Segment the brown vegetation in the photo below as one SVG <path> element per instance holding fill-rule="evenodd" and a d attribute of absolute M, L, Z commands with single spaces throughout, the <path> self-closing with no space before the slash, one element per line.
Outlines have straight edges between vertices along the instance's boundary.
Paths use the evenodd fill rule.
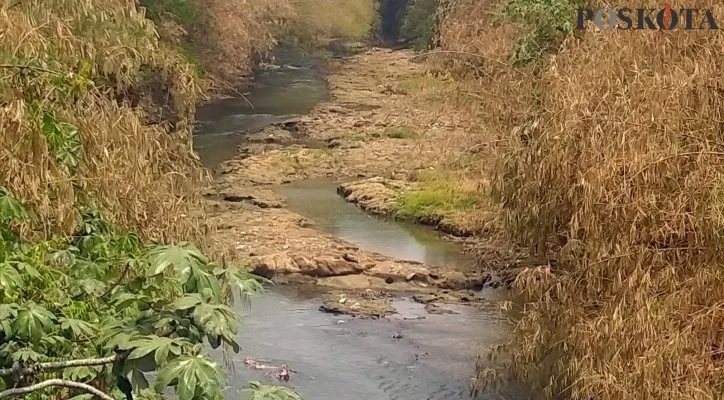
<path fill-rule="evenodd" d="M 335 1 L 325 0 L 254 0 L 242 1 L 220 0 L 197 0 L 190 2 L 175 0 L 152 1 L 147 0 L 140 3 L 149 9 L 150 16 L 156 21 L 162 38 L 176 47 L 210 80 L 211 87 L 227 90 L 229 85 L 239 86 L 246 80 L 254 63 L 268 57 L 280 43 L 312 47 L 323 44 L 326 39 L 339 38 L 356 41 L 365 39 L 376 19 L 374 0 Z"/>
<path fill-rule="evenodd" d="M 114 222 L 147 235 L 163 238 L 188 238 L 191 233 L 202 229 L 202 224 L 194 218 L 199 208 L 192 193 L 207 177 L 191 147 L 191 131 L 200 83 L 197 71 L 211 65 L 222 78 L 236 78 L 251 65 L 254 55 L 272 50 L 280 31 L 279 25 L 302 10 L 317 7 L 312 0 L 295 3 L 258 0 L 247 2 L 213 1 L 195 9 L 193 3 L 168 1 L 151 2 L 140 9 L 132 2 L 112 0 L 77 1 L 64 0 L 57 2 L 30 1 L 0 8 L 0 96 L 0 165 L 0 184 L 37 213 L 35 223 L 24 231 L 39 236 L 73 233 L 83 210 L 98 209 Z M 372 2 L 366 0 L 349 5 L 357 13 Z M 332 18 L 325 26 L 333 33 L 332 27 L 348 22 Z M 188 48 L 200 53 L 189 55 Z M 333 12 L 343 13 L 338 6 Z"/>
<path fill-rule="evenodd" d="M 188 65 L 156 40 L 153 24 L 137 12 L 133 3 L 112 0 L 47 2 L 38 0 L 21 2 L 0 10 L 0 133 L 0 183 L 37 213 L 36 224 L 25 231 L 47 236 L 52 233 L 67 234 L 74 232 L 84 209 L 99 209 L 114 222 L 158 237 L 187 236 L 195 225 L 186 223 L 189 214 L 188 189 L 205 177 L 190 147 L 189 137 L 197 89 Z M 145 111 L 130 106 L 149 103 L 147 81 L 152 81 L 165 89 L 164 106 L 175 114 L 175 123 L 147 125 Z"/>
<path fill-rule="evenodd" d="M 494 196 L 503 204 L 502 224 L 513 239 L 538 251 L 548 250 L 556 266 L 539 268 L 520 276 L 518 282 L 529 301 L 518 327 L 510 371 L 536 381 L 549 399 L 563 395 L 573 399 L 721 399 L 724 382 L 722 358 L 723 286 L 721 247 L 723 144 L 721 140 L 724 98 L 721 82 L 724 42 L 718 31 L 641 31 L 597 32 L 592 29 L 564 41 L 555 55 L 514 70 L 507 59 L 527 26 L 499 17 L 500 4 L 461 0 L 454 3 L 440 31 L 447 66 L 467 82 L 462 97 L 477 100 L 470 112 L 479 117 L 484 134 L 475 140 L 489 145 L 468 168 L 482 168 L 484 178 L 494 177 Z M 720 2 L 702 1 L 696 7 L 711 8 L 718 21 L 724 21 L 724 7 Z M 489 371 L 480 371 L 479 383 L 489 376 Z M 476 90 L 469 89 L 471 80 L 479 83 Z M 655 2 L 646 2 L 649 7 L 660 8 Z"/>

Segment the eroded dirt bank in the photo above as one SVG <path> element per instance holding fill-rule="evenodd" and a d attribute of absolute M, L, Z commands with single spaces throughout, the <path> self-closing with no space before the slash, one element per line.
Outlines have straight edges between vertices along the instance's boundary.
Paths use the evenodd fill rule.
<path fill-rule="evenodd" d="M 338 290 L 359 291 L 357 300 L 347 303 L 357 309 L 345 309 L 344 303 L 335 302 L 334 309 L 354 314 L 366 306 L 365 300 L 375 301 L 369 315 L 383 315 L 388 313 L 383 291 L 413 290 L 438 294 L 436 302 L 470 302 L 467 290 L 481 289 L 485 285 L 496 287 L 509 282 L 515 274 L 515 268 L 500 274 L 501 267 L 515 265 L 514 251 L 483 240 L 482 232 L 470 229 L 470 218 L 447 216 L 418 221 L 432 225 L 450 234 L 447 239 L 462 242 L 467 250 L 476 253 L 481 260 L 479 267 L 464 272 L 449 267 L 395 259 L 365 250 L 315 229 L 314 222 L 288 210 L 284 198 L 271 189 L 275 185 L 310 178 L 328 177 L 344 182 L 339 189 L 339 194 L 373 214 L 392 215 L 398 195 L 416 189 L 416 177 L 440 164 L 439 143 L 463 133 L 454 116 L 432 112 L 434 104 L 421 100 L 420 94 L 426 85 L 436 82 L 426 74 L 424 65 L 413 62 L 412 52 L 372 48 L 360 54 L 331 63 L 329 79 L 331 101 L 318 106 L 309 115 L 275 124 L 257 133 L 248 135 L 237 157 L 222 164 L 214 186 L 207 193 L 210 215 L 218 225 L 218 230 L 212 234 L 214 240 L 234 248 L 232 261 L 252 268 L 254 272 L 279 282 L 310 282 Z M 429 306 L 431 312 L 442 312 L 435 306 Z"/>

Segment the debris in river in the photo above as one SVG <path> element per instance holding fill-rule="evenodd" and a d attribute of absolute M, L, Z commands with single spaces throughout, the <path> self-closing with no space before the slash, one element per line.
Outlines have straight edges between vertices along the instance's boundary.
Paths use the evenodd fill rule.
<path fill-rule="evenodd" d="M 424 304 L 434 303 L 465 304 L 484 302 L 484 299 L 476 296 L 474 292 L 470 291 L 457 291 L 443 290 L 434 293 L 420 294 L 413 296 L 412 299 L 416 302 Z"/>
<path fill-rule="evenodd" d="M 430 303 L 426 304 L 425 309 L 428 313 L 433 314 L 459 314 L 458 312 L 440 307 L 439 305 L 433 303 Z"/>
<path fill-rule="evenodd" d="M 298 372 L 289 368 L 287 364 L 283 364 L 279 367 L 268 365 L 263 364 L 258 361 L 253 359 L 249 357 L 246 357 L 243 362 L 251 368 L 259 370 L 267 370 L 266 375 L 271 375 L 278 379 L 286 382 L 289 381 L 292 372 Z"/>
<path fill-rule="evenodd" d="M 403 338 L 403 336 L 401 332 L 397 332 L 391 337 L 394 339 L 399 339 Z"/>
<path fill-rule="evenodd" d="M 335 314 L 346 314 L 354 317 L 369 318 L 382 318 L 388 315 L 396 313 L 392 306 L 390 297 L 377 298 L 371 290 L 361 295 L 350 293 L 336 294 L 332 293 L 325 296 L 319 310 L 325 312 Z"/>

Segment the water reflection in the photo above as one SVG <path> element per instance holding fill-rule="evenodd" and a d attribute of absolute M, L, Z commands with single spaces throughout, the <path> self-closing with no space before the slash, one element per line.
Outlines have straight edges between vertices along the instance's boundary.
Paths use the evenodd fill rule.
<path fill-rule="evenodd" d="M 359 246 L 365 250 L 377 252 L 391 257 L 422 262 L 434 265 L 443 265 L 463 270 L 475 266 L 475 259 L 462 253 L 454 244 L 440 240 L 439 236 L 430 230 L 416 225 L 384 220 L 367 215 L 356 207 L 346 202 L 336 194 L 336 184 L 328 180 L 306 180 L 280 186 L 276 189 L 287 198 L 289 209 L 314 221 L 317 228 Z"/>

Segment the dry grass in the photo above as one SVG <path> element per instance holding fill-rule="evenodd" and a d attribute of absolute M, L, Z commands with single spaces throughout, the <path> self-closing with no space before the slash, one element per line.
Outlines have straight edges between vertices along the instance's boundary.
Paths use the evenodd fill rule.
<path fill-rule="evenodd" d="M 174 10 L 178 2 L 165 1 L 162 5 L 177 13 L 157 13 L 158 26 L 145 17 L 145 11 L 129 0 L 28 0 L 0 8 L 0 163 L 0 184 L 34 211 L 37 218 L 19 228 L 26 237 L 33 238 L 72 234 L 77 229 L 83 209 L 97 209 L 117 224 L 163 240 L 192 239 L 205 247 L 203 232 L 213 228 L 206 225 L 195 192 L 208 178 L 191 147 L 191 132 L 195 108 L 200 90 L 194 68 L 179 51 L 196 45 L 209 52 L 200 54 L 204 63 L 217 68 L 213 71 L 223 78 L 236 77 L 250 66 L 255 57 L 272 49 L 281 26 L 297 15 L 291 3 L 262 0 L 234 2 L 223 0 L 204 1 L 202 15 L 192 8 Z M 204 33 L 203 42 L 189 43 L 193 36 Z M 349 5 L 354 12 L 370 11 L 354 8 L 362 2 Z M 332 25 L 351 21 L 338 18 Z M 341 17 L 345 10 L 333 9 Z M 160 41 L 156 28 L 163 30 Z"/>
<path fill-rule="evenodd" d="M 724 36 L 714 31 L 632 32 L 587 32 L 579 38 L 570 38 L 540 70 L 510 70 L 505 58 L 521 29 L 488 14 L 496 5 L 460 0 L 442 28 L 444 50 L 470 54 L 449 63 L 448 68 L 461 68 L 478 83 L 476 112 L 486 133 L 478 138 L 481 143 L 497 139 L 496 145 L 479 158 L 484 178 L 489 170 L 495 175 L 495 197 L 504 204 L 503 222 L 512 238 L 537 250 L 548 250 L 556 262 L 554 267 L 542 267 L 521 275 L 518 283 L 529 301 L 519 323 L 509 372 L 537 383 L 536 398 L 611 399 L 720 399 L 724 390 L 724 273 L 722 253 L 724 153 L 722 135 L 724 100 L 721 73 L 724 62 Z M 724 5 L 715 1 L 701 1 L 696 7 L 712 9 L 718 21 L 724 21 Z M 489 371 L 480 371 L 479 383 L 485 380 Z"/>
<path fill-rule="evenodd" d="M 206 177 L 190 147 L 190 132 L 197 89 L 188 65 L 174 53 L 166 50 L 157 42 L 153 24 L 136 11 L 134 2 L 121 0 L 63 0 L 53 1 L 32 0 L 16 3 L 12 8 L 0 8 L 0 166 L 0 183 L 38 214 L 36 223 L 23 227 L 24 234 L 31 237 L 73 233 L 79 221 L 79 211 L 86 207 L 98 209 L 115 222 L 148 235 L 165 239 L 192 237 L 200 228 L 191 215 L 194 204 L 190 199 L 191 189 Z M 146 114 L 142 109 L 130 107 L 128 101 L 148 101 L 145 97 L 138 99 L 139 92 L 147 94 L 141 84 L 150 79 L 164 87 L 165 108 L 173 109 L 176 124 L 145 125 Z"/>

